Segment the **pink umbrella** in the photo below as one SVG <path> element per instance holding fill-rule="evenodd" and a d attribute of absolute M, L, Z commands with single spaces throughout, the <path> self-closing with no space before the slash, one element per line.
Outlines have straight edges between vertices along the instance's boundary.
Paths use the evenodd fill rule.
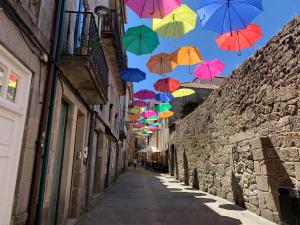
<path fill-rule="evenodd" d="M 224 69 L 225 66 L 223 62 L 217 59 L 215 60 L 209 60 L 204 62 L 200 64 L 195 68 L 194 75 L 200 79 L 204 79 L 211 80 L 215 77 L 221 74 Z"/>
<path fill-rule="evenodd" d="M 141 90 L 137 92 L 134 94 L 134 98 L 145 100 L 146 99 L 151 99 L 155 97 L 155 92 L 145 89 L 143 90 Z"/>
<path fill-rule="evenodd" d="M 143 107 L 148 106 L 148 103 L 144 101 L 140 100 L 135 100 L 137 101 L 133 101 L 132 105 L 136 107 Z"/>
<path fill-rule="evenodd" d="M 135 122 L 135 127 L 140 128 L 144 126 L 145 126 L 145 124 L 141 122 L 137 122 L 136 124 Z"/>
<path fill-rule="evenodd" d="M 125 0 L 125 2 L 139 17 L 144 18 L 162 18 L 164 17 L 172 11 L 177 8 L 181 5 L 181 0 L 138 0 L 140 1 L 134 0 Z"/>
<path fill-rule="evenodd" d="M 158 115 L 157 114 L 156 112 L 151 110 L 146 110 L 148 111 L 144 111 L 141 115 L 143 117 L 148 118 L 154 116 Z"/>

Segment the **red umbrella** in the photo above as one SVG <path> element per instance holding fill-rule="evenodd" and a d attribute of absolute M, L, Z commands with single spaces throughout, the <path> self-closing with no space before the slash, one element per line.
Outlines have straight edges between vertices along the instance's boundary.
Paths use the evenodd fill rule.
<path fill-rule="evenodd" d="M 181 84 L 180 83 L 178 80 L 171 78 L 165 78 L 157 81 L 154 85 L 155 90 L 162 92 L 173 92 L 179 88 Z"/>
<path fill-rule="evenodd" d="M 253 24 L 249 24 L 245 29 L 238 30 L 226 33 L 218 36 L 216 40 L 216 41 L 220 48 L 229 51 L 239 51 L 246 48 L 250 48 L 252 46 L 262 37 L 262 33 L 260 25 Z"/>
<path fill-rule="evenodd" d="M 141 90 L 135 93 L 134 96 L 135 98 L 144 100 L 147 99 L 151 99 L 155 97 L 155 92 L 145 89 L 143 90 Z"/>
<path fill-rule="evenodd" d="M 140 100 L 135 100 L 137 101 L 133 101 L 132 105 L 136 107 L 145 107 L 149 104 L 147 102 Z"/>

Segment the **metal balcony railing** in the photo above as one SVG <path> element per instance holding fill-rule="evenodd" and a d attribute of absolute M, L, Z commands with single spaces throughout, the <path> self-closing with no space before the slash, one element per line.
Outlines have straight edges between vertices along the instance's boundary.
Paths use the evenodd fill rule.
<path fill-rule="evenodd" d="M 110 10 L 110 11 L 103 20 L 102 29 L 102 33 L 105 34 L 112 34 L 113 36 L 115 46 L 117 53 L 117 55 L 121 70 L 127 68 L 127 57 L 126 52 L 122 45 L 121 40 L 121 35 L 123 35 L 124 31 L 124 25 L 119 20 L 119 18 L 116 11 L 114 10 Z"/>
<path fill-rule="evenodd" d="M 91 12 L 87 12 L 65 11 L 65 29 L 67 32 L 64 38 L 63 49 L 63 55 L 82 56 L 88 56 L 96 73 L 99 78 L 101 83 L 107 97 L 108 86 L 108 82 L 109 70 L 107 62 L 99 34 L 99 31 L 95 21 L 94 16 Z"/>

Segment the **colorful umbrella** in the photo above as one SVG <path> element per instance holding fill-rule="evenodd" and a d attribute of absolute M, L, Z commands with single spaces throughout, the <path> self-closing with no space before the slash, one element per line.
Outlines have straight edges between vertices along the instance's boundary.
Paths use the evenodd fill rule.
<path fill-rule="evenodd" d="M 133 108 L 132 108 L 128 111 L 131 113 L 132 113 L 136 114 L 141 113 L 145 111 L 143 107 L 135 107 Z"/>
<path fill-rule="evenodd" d="M 165 78 L 157 81 L 154 85 L 155 90 L 162 92 L 172 92 L 176 90 L 181 86 L 180 81 L 177 80 L 172 78 Z"/>
<path fill-rule="evenodd" d="M 176 68 L 177 64 L 171 60 L 171 56 L 168 54 L 164 53 L 160 53 L 160 54 L 152 56 L 148 61 L 147 64 L 148 70 L 153 73 L 160 74 L 158 75 L 163 75 L 172 71 Z"/>
<path fill-rule="evenodd" d="M 148 110 L 146 111 L 142 113 L 141 112 L 141 116 L 147 118 L 152 117 L 157 115 L 158 114 L 154 111 L 152 110 Z"/>
<path fill-rule="evenodd" d="M 160 123 L 155 123 L 151 126 L 154 127 L 159 127 L 160 125 Z"/>
<path fill-rule="evenodd" d="M 221 34 L 228 32 L 231 32 L 235 30 L 243 29 L 259 14 L 263 11 L 262 0 L 218 0 L 220 1 L 212 0 L 203 0 L 198 11 L 203 28 L 214 31 Z"/>
<path fill-rule="evenodd" d="M 200 64 L 195 68 L 194 75 L 200 79 L 206 79 L 211 80 L 216 76 L 220 75 L 224 69 L 225 66 L 223 62 L 217 59 L 216 60 L 212 60 L 206 61 Z"/>
<path fill-rule="evenodd" d="M 197 64 L 203 61 L 203 59 L 198 49 L 194 46 L 185 46 L 178 49 L 178 50 L 173 53 L 172 54 L 172 60 L 178 64 L 179 65 L 188 65 L 189 67 L 189 72 L 190 70 L 190 66 L 196 64 Z"/>
<path fill-rule="evenodd" d="M 176 38 L 180 37 L 184 35 L 195 28 L 196 25 L 197 15 L 194 11 L 185 4 L 182 4 L 182 5 L 162 19 L 153 19 L 152 25 L 152 29 L 158 33 L 163 37 L 171 37 Z"/>
<path fill-rule="evenodd" d="M 141 18 L 162 18 L 164 17 L 175 9 L 179 7 L 181 3 L 181 0 L 138 0 L 140 1 L 134 0 L 125 0 L 126 5 L 127 5 Z"/>
<path fill-rule="evenodd" d="M 174 98 L 171 94 L 167 93 L 158 93 L 160 94 L 156 94 L 155 99 L 155 100 L 160 101 L 164 103 L 172 101 Z"/>
<path fill-rule="evenodd" d="M 154 134 L 154 132 L 150 130 L 146 133 L 150 134 Z"/>
<path fill-rule="evenodd" d="M 134 101 L 133 101 L 132 105 L 136 107 L 144 107 L 148 106 L 148 103 L 144 101 L 140 100 L 136 100 Z"/>
<path fill-rule="evenodd" d="M 147 123 L 146 118 L 142 117 L 138 119 L 139 122 L 146 123 L 146 121 Z"/>
<path fill-rule="evenodd" d="M 140 118 L 140 114 L 129 114 L 129 116 L 128 116 L 130 121 L 136 121 Z"/>
<path fill-rule="evenodd" d="M 242 49 L 249 48 L 255 44 L 262 36 L 261 26 L 254 24 L 249 24 L 246 29 L 237 30 L 230 33 L 226 33 L 217 37 L 216 41 L 220 48 L 229 51 L 239 51 L 239 53 Z"/>
<path fill-rule="evenodd" d="M 194 90 L 186 88 L 181 88 L 183 89 L 180 89 L 172 93 L 172 95 L 175 97 L 173 98 L 183 97 L 194 94 L 195 92 Z"/>
<path fill-rule="evenodd" d="M 136 68 L 128 68 L 128 69 L 121 71 L 120 75 L 123 80 L 130 82 L 139 82 L 146 79 L 146 73 L 145 73 L 142 71 Z"/>
<path fill-rule="evenodd" d="M 170 111 L 168 110 L 172 109 L 172 105 L 169 103 L 163 103 L 155 105 L 155 108 L 156 112 L 160 113 L 163 112 Z"/>
<path fill-rule="evenodd" d="M 159 117 L 157 116 L 153 116 L 148 118 L 147 117 L 146 122 L 150 122 L 153 121 L 158 120 Z"/>
<path fill-rule="evenodd" d="M 135 93 L 134 96 L 135 98 L 143 100 L 147 99 L 151 99 L 155 97 L 155 92 L 145 89 L 144 89 L 142 90 L 141 90 Z"/>
<path fill-rule="evenodd" d="M 128 29 L 121 39 L 123 45 L 126 49 L 127 50 L 137 55 L 140 55 L 152 53 L 157 46 L 159 45 L 159 41 L 157 33 L 153 31 L 148 27 L 144 25 L 140 25 L 142 26 L 133 27 Z"/>
<path fill-rule="evenodd" d="M 159 117 L 162 118 L 168 118 L 173 116 L 174 114 L 175 113 L 171 111 L 167 111 L 165 112 L 159 113 Z"/>

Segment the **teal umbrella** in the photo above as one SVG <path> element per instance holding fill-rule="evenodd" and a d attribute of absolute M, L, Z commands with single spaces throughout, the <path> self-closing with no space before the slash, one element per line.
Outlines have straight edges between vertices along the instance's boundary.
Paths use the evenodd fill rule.
<path fill-rule="evenodd" d="M 163 103 L 159 104 L 156 104 L 155 107 L 155 111 L 159 113 L 169 111 L 171 108 L 172 110 L 172 105 L 169 103 Z"/>
<path fill-rule="evenodd" d="M 144 25 L 140 25 L 142 26 L 133 27 L 128 29 L 121 39 L 122 43 L 126 49 L 127 50 L 137 55 L 142 55 L 151 53 L 156 49 L 159 44 L 158 34 L 148 27 Z"/>

